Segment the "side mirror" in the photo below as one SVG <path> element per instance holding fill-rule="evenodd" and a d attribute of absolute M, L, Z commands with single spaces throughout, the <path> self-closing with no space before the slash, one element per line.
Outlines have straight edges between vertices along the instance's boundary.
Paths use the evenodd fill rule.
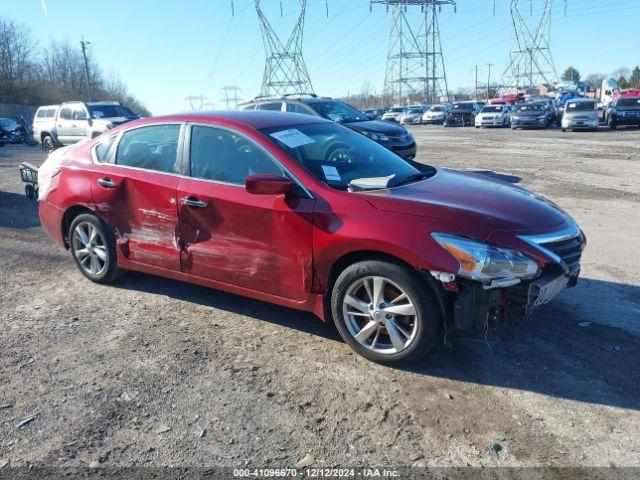
<path fill-rule="evenodd" d="M 288 193 L 294 184 L 289 178 L 274 174 L 260 174 L 248 176 L 245 180 L 245 187 L 248 192 L 252 194 L 263 195 L 279 195 Z"/>

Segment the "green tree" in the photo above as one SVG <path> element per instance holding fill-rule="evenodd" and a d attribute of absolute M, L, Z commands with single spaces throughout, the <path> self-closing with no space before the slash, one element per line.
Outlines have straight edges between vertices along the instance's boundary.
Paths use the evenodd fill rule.
<path fill-rule="evenodd" d="M 576 82 L 580 81 L 581 76 L 579 71 L 575 68 L 571 66 L 566 69 L 562 75 L 562 80 L 569 81 L 576 81 Z"/>
<path fill-rule="evenodd" d="M 631 87 L 634 88 L 640 88 L 640 67 L 636 66 L 633 70 L 631 74 L 629 82 Z"/>
<path fill-rule="evenodd" d="M 630 87 L 630 84 L 622 74 L 618 79 L 617 82 L 619 88 L 622 89 L 626 89 Z"/>

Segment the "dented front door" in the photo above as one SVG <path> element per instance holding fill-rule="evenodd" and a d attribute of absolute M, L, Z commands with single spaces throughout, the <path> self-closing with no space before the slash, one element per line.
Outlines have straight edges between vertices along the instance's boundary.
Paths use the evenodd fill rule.
<path fill-rule="evenodd" d="M 117 248 L 128 260 L 173 270 L 180 270 L 180 258 L 178 244 L 179 233 L 176 198 L 178 179 L 176 175 L 132 168 L 111 164 L 98 164 L 93 174 L 92 183 L 92 192 L 97 211 L 115 230 Z"/>

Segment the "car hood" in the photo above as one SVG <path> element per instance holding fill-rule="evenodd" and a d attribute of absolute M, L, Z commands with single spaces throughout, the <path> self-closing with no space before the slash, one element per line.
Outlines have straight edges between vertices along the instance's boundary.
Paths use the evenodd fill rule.
<path fill-rule="evenodd" d="M 496 231 L 508 231 L 521 234 L 543 232 L 572 221 L 569 216 L 553 203 L 523 188 L 484 175 L 439 168 L 433 176 L 418 182 L 390 189 L 363 192 L 371 205 L 380 210 L 413 215 L 435 219 L 459 228 L 454 233 L 465 234 L 464 230 L 469 228 L 470 235 L 488 238 Z"/>
<path fill-rule="evenodd" d="M 362 121 L 346 123 L 344 125 L 355 130 L 367 132 L 380 133 L 389 136 L 400 136 L 404 135 L 408 132 L 403 126 L 387 122 L 375 120 L 369 121 Z"/>

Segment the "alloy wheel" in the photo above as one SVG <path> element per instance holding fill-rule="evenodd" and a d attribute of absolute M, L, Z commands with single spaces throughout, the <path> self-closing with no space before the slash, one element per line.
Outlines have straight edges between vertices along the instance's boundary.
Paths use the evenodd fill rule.
<path fill-rule="evenodd" d="M 367 349 L 380 354 L 397 354 L 408 348 L 416 337 L 418 324 L 416 307 L 413 301 L 401 287 L 387 278 L 380 276 L 368 276 L 357 280 L 350 286 L 344 297 L 342 308 L 346 327 L 355 340 Z"/>
<path fill-rule="evenodd" d="M 103 272 L 107 265 L 107 251 L 106 242 L 103 236 L 96 226 L 88 222 L 81 222 L 75 228 L 72 235 L 73 248 L 73 252 L 81 268 L 87 273 L 93 276 L 99 275 Z"/>

